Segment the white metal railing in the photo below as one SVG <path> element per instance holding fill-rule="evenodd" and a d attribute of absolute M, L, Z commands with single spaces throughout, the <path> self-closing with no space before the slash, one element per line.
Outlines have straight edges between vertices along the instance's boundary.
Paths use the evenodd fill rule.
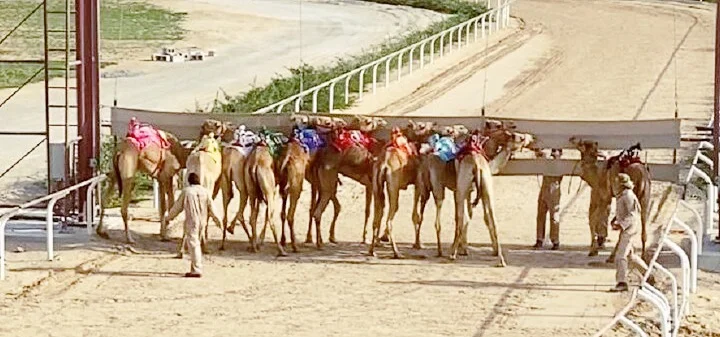
<path fill-rule="evenodd" d="M 254 114 L 259 114 L 272 112 L 281 113 L 286 105 L 294 103 L 294 111 L 299 113 L 301 103 L 306 96 L 312 96 L 312 112 L 316 113 L 318 109 L 318 96 L 320 91 L 325 89 L 329 91 L 327 104 L 331 113 L 334 109 L 335 87 L 339 82 L 344 81 L 344 96 L 345 104 L 349 103 L 350 97 L 350 82 L 357 74 L 358 87 L 357 98 L 362 99 L 365 85 L 364 81 L 367 70 L 372 72 L 371 93 L 376 94 L 378 81 L 378 68 L 384 65 L 384 81 L 385 87 L 389 86 L 391 79 L 391 70 L 396 70 L 396 79 L 400 80 L 403 74 L 404 58 L 407 54 L 407 66 L 409 74 L 413 73 L 415 65 L 416 54 L 420 69 L 434 62 L 436 57 L 436 48 L 438 58 L 442 57 L 452 50 L 456 42 L 456 50 L 468 45 L 472 36 L 474 41 L 478 41 L 478 35 L 482 38 L 487 38 L 493 33 L 510 25 L 510 5 L 516 0 L 497 0 L 497 7 L 483 14 L 440 32 L 412 45 L 406 47 L 332 79 L 322 83 L 275 103 L 255 111 Z M 426 54 L 429 54 L 429 62 L 426 62 Z M 439 47 L 434 46 L 439 39 Z M 465 38 L 463 43 L 463 34 Z"/>
<path fill-rule="evenodd" d="M 27 209 L 31 207 L 47 201 L 46 212 L 47 250 L 48 260 L 53 261 L 54 255 L 53 208 L 57 201 L 67 196 L 72 192 L 83 187 L 87 186 L 86 199 L 85 218 L 88 234 L 91 234 L 93 225 L 95 218 L 95 206 L 101 204 L 101 198 L 102 196 L 100 183 L 107 177 L 103 174 L 46 196 L 28 202 L 14 208 L 0 215 L 0 280 L 5 280 L 5 258 L 6 254 L 5 247 L 5 229 L 7 222 L 16 216 L 23 214 Z"/>
<path fill-rule="evenodd" d="M 649 336 L 640 327 L 627 317 L 627 313 L 637 304 L 638 300 L 643 300 L 651 304 L 658 309 L 660 317 L 661 336 L 677 337 L 683 319 L 690 311 L 690 294 L 697 292 L 697 263 L 698 255 L 702 252 L 703 238 L 713 228 L 717 197 L 717 188 L 707 174 L 695 166 L 700 160 L 713 168 L 712 160 L 700 152 L 704 149 L 713 149 L 712 144 L 701 141 L 685 181 L 686 186 L 694 176 L 701 178 L 706 184 L 706 193 L 704 221 L 697 210 L 684 200 L 679 200 L 672 217 L 660 237 L 658 246 L 648 266 L 649 267 L 642 279 L 640 288 L 633 292 L 627 306 L 620 310 L 608 324 L 596 333 L 594 337 L 601 337 L 619 322 L 642 337 Z M 675 275 L 656 261 L 663 247 L 669 248 L 671 252 L 679 257 L 681 266 L 681 277 L 679 282 Z M 662 292 L 646 282 L 654 268 L 671 279 L 671 303 Z M 668 238 L 669 231 L 675 226 L 679 227 L 690 238 L 690 256 L 677 244 Z M 697 227 L 693 229 L 678 217 L 677 213 L 680 206 L 690 211 Z M 708 126 L 712 124 L 711 120 Z"/>

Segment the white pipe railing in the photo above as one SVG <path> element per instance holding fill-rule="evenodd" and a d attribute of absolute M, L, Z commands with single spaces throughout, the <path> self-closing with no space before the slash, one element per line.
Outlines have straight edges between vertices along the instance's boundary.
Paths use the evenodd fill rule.
<path fill-rule="evenodd" d="M 403 70 L 403 64 L 407 63 L 408 72 L 412 73 L 415 60 L 415 51 L 419 46 L 418 60 L 421 70 L 425 65 L 425 55 L 428 51 L 429 46 L 430 63 L 435 62 L 435 41 L 440 40 L 438 51 L 441 58 L 453 49 L 453 44 L 457 43 L 457 49 L 470 44 L 470 26 L 476 26 L 475 38 L 477 42 L 477 35 L 478 23 L 480 23 L 481 37 L 485 38 L 502 28 L 509 26 L 510 6 L 514 0 L 505 0 L 501 5 L 501 0 L 498 0 L 498 7 L 478 16 L 426 38 L 421 41 L 373 61 L 353 70 L 270 105 L 253 112 L 255 114 L 260 114 L 272 112 L 281 113 L 285 106 L 294 102 L 294 111 L 299 113 L 301 100 L 306 96 L 312 96 L 312 113 L 318 112 L 318 96 L 320 91 L 327 89 L 329 94 L 327 102 L 329 112 L 333 112 L 334 106 L 335 85 L 341 81 L 345 83 L 344 97 L 346 104 L 350 99 L 349 83 L 354 76 L 358 74 L 359 88 L 357 94 L 360 101 L 364 91 L 364 76 L 367 70 L 372 68 L 372 76 L 371 91 L 374 95 L 377 91 L 378 78 L 377 73 L 379 65 L 384 64 L 385 75 L 384 80 L 386 88 L 390 83 L 390 73 L 393 69 L 392 64 L 396 63 L 397 79 L 401 78 Z M 462 32 L 465 28 L 465 44 L 462 43 Z M 405 55 L 408 55 L 408 63 L 402 60 Z M 444 47 L 449 42 L 447 53 Z M 496 27 L 493 31 L 493 22 Z"/>
<path fill-rule="evenodd" d="M 72 192 L 86 186 L 88 187 L 86 205 L 91 204 L 85 208 L 86 224 L 90 227 L 88 230 L 90 234 L 94 217 L 95 207 L 101 200 L 101 190 L 98 184 L 107 178 L 105 175 L 101 175 L 51 194 L 31 201 L 14 208 L 0 215 L 0 280 L 5 280 L 5 229 L 7 222 L 14 217 L 22 214 L 29 209 L 29 208 L 47 201 L 46 214 L 46 238 L 48 260 L 52 261 L 54 256 L 53 208 L 57 201 L 67 196 Z M 98 203 L 94 203 L 92 196 L 94 191 L 97 195 L 97 199 Z"/>
<path fill-rule="evenodd" d="M 713 161 L 700 152 L 704 149 L 713 149 L 712 143 L 701 141 L 685 181 L 685 189 L 694 176 L 704 181 L 706 185 L 706 191 L 704 219 L 690 204 L 683 200 L 679 200 L 676 207 L 682 206 L 691 212 L 696 223 L 694 230 L 686 223 L 677 217 L 677 207 L 659 240 L 659 245 L 655 251 L 641 282 L 640 289 L 633 293 L 630 300 L 625 308 L 618 312 L 611 322 L 597 332 L 594 337 L 601 337 L 619 322 L 640 336 L 645 337 L 649 336 L 640 327 L 627 317 L 627 313 L 635 306 L 638 298 L 649 302 L 659 310 L 661 327 L 661 336 L 668 336 L 677 337 L 684 316 L 690 314 L 690 294 L 697 292 L 698 254 L 702 252 L 703 238 L 714 226 L 714 214 L 717 209 L 717 188 L 708 174 L 699 169 L 696 165 L 701 161 L 713 168 Z M 677 277 L 659 263 L 657 259 L 664 246 L 680 258 L 682 282 L 678 282 Z M 666 275 L 671 280 L 672 306 L 668 302 L 666 297 L 662 292 L 646 283 L 653 269 L 657 270 Z M 678 226 L 690 238 L 690 256 L 677 244 L 668 238 L 668 234 L 673 226 Z M 711 120 L 708 126 L 713 125 Z"/>

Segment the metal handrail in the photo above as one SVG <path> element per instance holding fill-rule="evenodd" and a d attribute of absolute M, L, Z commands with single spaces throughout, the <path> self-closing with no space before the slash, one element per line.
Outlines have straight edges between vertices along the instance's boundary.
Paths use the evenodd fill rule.
<path fill-rule="evenodd" d="M 5 280 L 5 228 L 8 221 L 12 218 L 23 213 L 26 209 L 39 204 L 48 201 L 46 209 L 46 232 L 47 238 L 46 242 L 47 246 L 48 260 L 52 261 L 54 257 L 53 207 L 57 201 L 67 196 L 72 192 L 88 185 L 85 213 L 86 211 L 85 221 L 88 227 L 88 233 L 90 233 L 94 216 L 94 212 L 92 200 L 92 194 L 94 190 L 97 194 L 98 204 L 101 200 L 100 185 L 98 185 L 108 177 L 104 174 L 93 178 L 40 198 L 32 200 L 5 212 L 0 214 L 0 280 Z"/>

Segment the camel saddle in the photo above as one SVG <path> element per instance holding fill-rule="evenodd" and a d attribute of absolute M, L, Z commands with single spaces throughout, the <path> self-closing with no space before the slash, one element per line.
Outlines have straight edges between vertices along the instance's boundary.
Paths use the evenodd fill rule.
<path fill-rule="evenodd" d="M 478 153 L 482 154 L 485 159 L 489 160 L 485 151 L 484 146 L 489 139 L 489 137 L 485 136 L 480 133 L 476 131 L 462 144 L 459 145 L 460 150 L 457 154 L 457 160 L 462 161 L 464 157 L 471 154 Z"/>
<path fill-rule="evenodd" d="M 344 152 L 353 146 L 357 145 L 365 147 L 369 151 L 371 151 L 373 144 L 377 142 L 376 140 L 363 132 L 358 130 L 350 130 L 344 129 L 336 136 L 331 145 L 339 151 Z"/>
<path fill-rule="evenodd" d="M 204 135 L 198 144 L 193 151 L 204 151 L 210 153 L 211 157 L 215 162 L 220 163 L 221 161 L 221 148 L 218 140 L 214 138 L 214 134 L 210 133 L 209 135 Z"/>
<path fill-rule="evenodd" d="M 401 151 L 410 156 L 413 156 L 417 154 L 415 147 L 408 141 L 407 137 L 403 135 L 401 130 L 397 127 L 393 127 L 391 133 L 390 140 L 386 146 L 388 148 L 392 148 L 397 149 Z"/>
<path fill-rule="evenodd" d="M 325 147 L 326 143 L 324 139 L 320 135 L 317 130 L 310 128 L 301 128 L 295 127 L 293 130 L 292 140 L 297 142 L 304 148 L 305 152 L 310 154 L 314 154 L 320 149 Z"/>
<path fill-rule="evenodd" d="M 233 132 L 233 139 L 229 146 L 237 150 L 245 156 L 249 155 L 252 150 L 260 140 L 260 139 L 255 133 L 250 130 L 246 129 L 245 125 L 241 125 Z"/>
<path fill-rule="evenodd" d="M 280 155 L 283 145 L 287 143 L 289 140 L 285 135 L 280 132 L 275 132 L 264 128 L 259 132 L 260 141 L 257 145 L 263 146 L 267 146 L 271 155 L 274 157 L 276 157 Z"/>
<path fill-rule="evenodd" d="M 634 145 L 629 148 L 624 150 L 619 154 L 608 159 L 606 166 L 606 168 L 610 168 L 615 162 L 619 163 L 620 169 L 624 172 L 626 168 L 633 164 L 644 164 L 640 158 L 639 152 L 641 148 L 639 143 Z"/>
<path fill-rule="evenodd" d="M 442 136 L 442 137 L 438 134 L 432 134 L 428 139 L 428 143 L 431 148 L 432 153 L 444 162 L 449 162 L 455 159 L 458 153 L 458 148 L 453 138 L 448 136 Z"/>
<path fill-rule="evenodd" d="M 126 134 L 126 139 L 130 141 L 140 152 L 150 144 L 155 144 L 162 149 L 168 149 L 171 145 L 163 131 L 159 130 L 153 126 L 145 123 L 138 122 L 136 118 L 132 117 L 128 125 L 128 130 Z"/>

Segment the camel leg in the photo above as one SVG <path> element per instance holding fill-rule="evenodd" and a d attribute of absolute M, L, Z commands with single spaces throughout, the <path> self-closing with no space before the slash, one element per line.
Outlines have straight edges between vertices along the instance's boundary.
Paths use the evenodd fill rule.
<path fill-rule="evenodd" d="M 259 246 L 262 246 L 264 243 L 265 238 L 266 234 L 266 231 L 268 223 L 266 220 L 263 225 L 263 227 L 260 233 L 259 240 Z M 265 218 L 268 219 L 269 215 L 269 209 L 267 204 L 266 203 L 265 212 Z"/>
<path fill-rule="evenodd" d="M 278 250 L 278 256 L 286 256 L 285 251 L 280 243 L 277 231 L 274 220 L 274 214 L 276 207 L 276 197 L 274 193 L 275 186 L 274 181 L 269 185 L 261 185 L 262 190 L 267 199 L 266 202 L 266 212 L 264 229 L 269 224 L 272 234 Z M 262 181 L 261 184 L 266 183 L 266 181 Z"/>
<path fill-rule="evenodd" d="M 379 243 L 379 234 L 381 223 L 382 218 L 384 211 L 385 203 L 385 199 L 384 190 L 382 184 L 378 186 L 374 185 L 373 192 L 374 209 L 372 231 L 372 237 L 368 253 L 371 256 L 375 256 L 374 250 L 375 246 Z M 376 182 L 380 180 L 376 175 L 382 174 L 380 169 L 374 168 L 373 171 L 373 177 L 372 181 Z"/>
<path fill-rule="evenodd" d="M 121 214 L 123 219 L 125 231 L 126 241 L 129 244 L 134 244 L 135 242 L 129 230 L 129 220 L 128 209 L 132 196 L 132 191 L 134 187 L 134 178 L 124 180 L 124 187 L 122 195 L 122 199 Z"/>
<path fill-rule="evenodd" d="M 387 235 L 390 241 L 394 254 L 394 258 L 400 258 L 402 257 L 398 249 L 392 233 L 392 224 L 395 216 L 399 208 L 399 186 L 388 186 L 388 191 L 389 209 L 387 218 L 386 223 L 386 227 Z"/>
<path fill-rule="evenodd" d="M 462 232 L 462 239 L 459 245 L 459 256 L 468 256 L 468 240 L 467 236 L 468 232 L 466 230 Z M 465 202 L 466 206 L 466 209 L 468 217 L 468 223 L 472 219 L 473 215 L 473 209 L 471 197 L 468 195 Z"/>
<path fill-rule="evenodd" d="M 259 200 L 254 196 L 250 198 L 251 211 L 250 218 L 250 224 L 252 235 L 251 235 L 249 251 L 254 253 L 258 252 L 259 247 L 257 244 L 257 221 L 259 213 Z"/>
<path fill-rule="evenodd" d="M 421 242 L 420 237 L 420 231 L 422 223 L 422 212 L 418 209 L 420 208 L 420 204 L 426 202 L 427 199 L 424 198 L 423 193 L 424 186 L 420 183 L 416 183 L 414 190 L 413 200 L 412 215 L 412 219 L 414 227 L 415 233 L 415 242 L 413 246 L 414 249 L 423 249 Z"/>
<path fill-rule="evenodd" d="M 333 217 L 330 228 L 330 233 L 329 242 L 333 243 L 337 243 L 337 241 L 335 235 L 335 229 L 336 223 L 340 213 L 341 208 L 340 203 L 336 195 L 333 195 L 331 199 L 331 200 L 333 204 L 334 214 L 333 212 Z"/>
<path fill-rule="evenodd" d="M 226 240 L 227 232 L 231 232 L 228 226 L 228 210 L 231 197 L 229 190 L 233 189 L 232 188 L 232 183 L 227 180 L 224 175 L 220 178 L 222 179 L 221 185 L 221 189 L 223 201 L 223 222 L 222 239 L 221 243 L 220 250 L 224 250 Z M 231 223 L 232 226 L 235 223 Z"/>
<path fill-rule="evenodd" d="M 435 226 L 437 242 L 437 256 L 440 257 L 443 255 L 442 249 L 441 236 L 441 215 L 442 205 L 444 201 L 445 195 L 445 189 L 443 185 L 438 188 L 433 187 L 433 195 L 435 203 L 436 209 Z"/>
<path fill-rule="evenodd" d="M 318 249 L 322 249 L 323 243 L 321 232 L 321 224 L 322 216 L 330 200 L 337 194 L 337 182 L 338 180 L 337 171 L 321 169 L 318 173 L 318 181 L 320 185 L 319 192 L 319 200 L 315 207 L 313 216 L 315 224 L 316 235 L 317 239 L 316 246 Z"/>
<path fill-rule="evenodd" d="M 281 207 L 281 215 L 280 213 L 281 221 L 281 235 L 280 244 L 284 247 L 286 246 L 285 225 L 287 218 L 286 208 L 287 206 L 287 200 L 288 194 L 284 192 L 281 192 L 281 198 L 282 202 Z"/>
<path fill-rule="evenodd" d="M 311 183 L 311 197 L 309 211 L 308 224 L 308 228 L 306 236 L 306 239 L 304 243 L 308 244 L 312 244 L 312 227 L 314 219 L 314 214 L 319 200 L 319 194 L 318 187 L 315 183 Z"/>
<path fill-rule="evenodd" d="M 372 185 L 366 185 L 365 188 L 365 214 L 363 231 L 362 244 L 369 244 L 366 237 L 367 233 L 367 228 L 370 217 L 371 210 L 372 204 L 372 200 L 373 194 Z"/>
<path fill-rule="evenodd" d="M 291 245 L 293 252 L 298 252 L 296 244 L 295 231 L 294 233 L 295 215 L 296 209 L 300 195 L 300 190 L 296 194 L 293 190 L 290 195 L 290 202 L 287 219 L 288 223 Z"/>
<path fill-rule="evenodd" d="M 170 240 L 168 236 L 167 229 L 167 223 L 165 220 L 165 214 L 172 206 L 174 196 L 172 195 L 173 185 L 172 177 L 166 181 L 165 179 L 158 179 L 160 192 L 159 198 L 160 203 L 159 207 L 160 219 L 160 233 L 161 241 L 165 242 Z"/>
<path fill-rule="evenodd" d="M 460 196 L 461 194 L 456 191 L 455 196 L 456 201 L 455 203 L 455 233 L 450 255 L 449 257 L 451 260 L 455 260 L 458 253 L 458 249 L 462 239 L 463 233 L 467 228 L 467 224 L 465 214 L 466 207 L 463 202 L 457 202 L 457 200 L 463 200 L 464 198 Z"/>
<path fill-rule="evenodd" d="M 591 197 L 590 204 L 588 212 L 588 216 L 590 231 L 590 248 L 588 256 L 597 256 L 599 248 L 598 243 L 601 239 L 597 229 L 598 225 L 595 220 L 596 216 L 596 211 L 598 208 L 598 203 L 597 198 L 593 189 L 591 192 Z"/>
<path fill-rule="evenodd" d="M 484 209 L 486 224 L 490 232 L 490 236 L 492 241 L 494 254 L 499 257 L 498 266 L 503 268 L 507 265 L 503 255 L 502 248 L 498 238 L 493 203 L 491 195 L 492 194 L 491 175 L 485 171 L 481 172 L 483 181 L 482 201 Z"/>

